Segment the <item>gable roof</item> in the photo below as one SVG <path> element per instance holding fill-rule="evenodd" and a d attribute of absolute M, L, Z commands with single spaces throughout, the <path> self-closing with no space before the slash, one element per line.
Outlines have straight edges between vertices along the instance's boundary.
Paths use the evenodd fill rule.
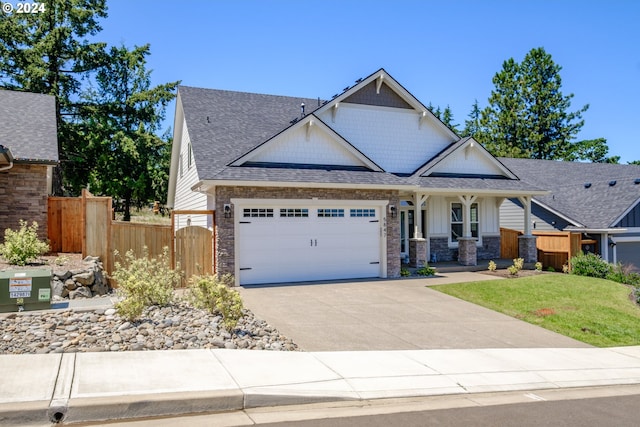
<path fill-rule="evenodd" d="M 544 194 L 544 190 L 518 180 L 516 176 L 478 144 L 478 150 L 472 149 L 476 142 L 469 138 L 462 140 L 419 101 L 382 68 L 364 79 L 360 79 L 329 100 L 289 97 L 180 86 L 178 90 L 168 201 L 174 200 L 181 142 L 185 131 L 189 139 L 198 176 L 193 188 L 203 192 L 217 185 L 264 185 L 293 186 L 299 183 L 309 186 L 333 185 L 357 188 L 362 186 L 417 191 L 422 187 L 434 191 L 451 189 L 489 193 L 493 190 L 507 198 L 526 194 Z M 422 144 L 415 136 L 435 138 L 436 142 L 431 148 L 398 153 L 403 144 L 391 144 L 400 137 L 394 133 L 388 141 L 378 138 L 364 150 L 362 144 L 371 136 L 337 126 L 336 115 L 345 108 L 366 125 L 379 117 L 368 113 L 378 110 L 404 125 L 408 123 L 431 133 L 410 135 L 407 144 Z M 451 176 L 423 177 L 417 176 L 414 169 L 425 171 L 434 166 L 453 153 L 466 160 L 469 153 L 484 162 L 483 176 L 470 176 L 461 172 Z M 372 154 L 383 155 L 390 146 L 396 151 L 389 153 L 397 164 L 400 160 L 413 162 L 407 171 L 389 171 L 390 167 Z M 308 153 L 301 153 L 303 141 L 315 136 L 322 136 L 313 149 L 324 147 L 333 152 L 314 157 Z M 311 123 L 320 131 L 314 135 Z M 305 105 L 306 111 L 301 111 L 301 104 Z"/>
<path fill-rule="evenodd" d="M 426 176 L 430 176 L 438 172 L 438 166 L 442 164 L 444 160 L 449 158 L 456 153 L 465 150 L 465 158 L 469 149 L 475 149 L 473 154 L 475 155 L 477 160 L 487 160 L 490 165 L 494 168 L 497 173 L 493 175 L 500 175 L 506 178 L 517 179 L 518 177 L 509 170 L 506 166 L 493 156 L 480 144 L 471 137 L 465 137 L 453 143 L 438 154 L 417 170 L 413 175 Z"/>
<path fill-rule="evenodd" d="M 317 105 L 318 100 L 280 96 L 180 86 L 178 90 L 179 101 L 182 106 L 193 150 L 193 156 L 201 179 L 213 179 L 232 162 L 289 126 L 292 120 L 300 117 L 300 103 L 311 106 Z"/>
<path fill-rule="evenodd" d="M 550 190 L 550 194 L 534 197 L 535 202 L 548 209 L 559 213 L 574 223 L 576 227 L 592 229 L 607 229 L 615 226 L 622 215 L 640 202 L 640 184 L 635 183 L 640 177 L 640 166 L 597 163 L 565 162 L 546 160 L 499 158 L 501 162 L 516 172 L 520 179 L 530 184 Z"/>
<path fill-rule="evenodd" d="M 32 163 L 57 164 L 59 158 L 58 153 L 57 129 L 55 111 L 55 97 L 48 95 L 6 90 L 0 90 L 0 144 L 9 149 L 13 157 L 14 163 Z"/>

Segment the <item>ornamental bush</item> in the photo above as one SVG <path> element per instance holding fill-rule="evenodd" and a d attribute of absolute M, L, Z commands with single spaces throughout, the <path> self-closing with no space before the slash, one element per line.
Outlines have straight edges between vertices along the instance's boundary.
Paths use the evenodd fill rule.
<path fill-rule="evenodd" d="M 207 310 L 214 314 L 222 315 L 222 324 L 229 332 L 233 330 L 242 316 L 243 304 L 240 294 L 232 288 L 234 283 L 233 275 L 227 274 L 222 276 L 216 276 L 206 275 L 193 277 L 190 282 L 188 298 L 195 307 Z"/>
<path fill-rule="evenodd" d="M 5 237 L 4 244 L 0 244 L 0 256 L 6 259 L 9 264 L 23 266 L 27 263 L 36 260 L 38 256 L 42 255 L 49 251 L 49 245 L 39 239 L 37 234 L 38 224 L 34 221 L 30 227 L 26 221 L 20 220 L 20 228 L 17 232 L 10 229 L 5 229 Z"/>
<path fill-rule="evenodd" d="M 416 269 L 416 274 L 423 276 L 431 276 L 435 275 L 436 271 L 435 268 L 428 266 L 425 262 L 425 265 L 421 268 L 417 270 Z"/>
<path fill-rule="evenodd" d="M 579 254 L 571 258 L 570 262 L 571 268 L 571 274 L 606 279 L 612 272 L 612 265 L 605 261 L 598 255 L 591 253 L 584 253 L 580 252 Z"/>
<path fill-rule="evenodd" d="M 123 299 L 114 305 L 120 316 L 128 320 L 135 320 L 141 315 L 145 308 L 156 305 L 161 306 L 169 305 L 173 301 L 175 288 L 179 285 L 182 275 L 178 266 L 175 270 L 170 267 L 169 249 L 165 247 L 162 254 L 156 258 L 149 258 L 148 248 L 144 246 L 142 255 L 138 259 L 132 249 L 126 252 L 123 263 L 116 261 L 114 271 L 111 277 L 117 281 L 117 292 Z M 116 258 L 120 255 L 116 250 L 114 253 Z"/>

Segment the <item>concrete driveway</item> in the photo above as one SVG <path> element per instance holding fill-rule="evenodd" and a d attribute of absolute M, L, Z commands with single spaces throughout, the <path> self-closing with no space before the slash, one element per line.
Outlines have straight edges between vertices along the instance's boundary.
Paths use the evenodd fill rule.
<path fill-rule="evenodd" d="M 495 279 L 479 273 L 461 272 L 444 274 L 433 278 L 337 282 L 239 288 L 246 307 L 275 327 L 284 335 L 292 339 L 305 351 L 389 350 L 442 349 L 589 347 L 588 345 L 516 319 L 444 294 L 429 288 L 430 285 Z"/>

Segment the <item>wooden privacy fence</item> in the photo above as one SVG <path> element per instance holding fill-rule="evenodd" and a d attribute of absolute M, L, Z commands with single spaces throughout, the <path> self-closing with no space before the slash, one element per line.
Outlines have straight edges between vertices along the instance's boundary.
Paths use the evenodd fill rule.
<path fill-rule="evenodd" d="M 50 198 L 49 205 L 53 210 L 49 215 L 49 239 L 52 243 L 52 251 L 77 253 L 81 252 L 83 256 L 97 256 L 103 261 L 105 269 L 108 273 L 112 273 L 116 261 L 114 251 L 118 251 L 122 258 L 128 250 L 133 250 L 136 256 L 141 256 L 146 245 L 150 257 L 156 257 L 162 254 L 166 246 L 169 250 L 173 269 L 179 263 L 180 268 L 185 274 L 182 285 L 194 274 L 211 274 L 216 272 L 213 264 L 214 244 L 213 231 L 205 227 L 191 226 L 175 229 L 172 212 L 172 225 L 147 224 L 116 221 L 112 219 L 112 201 L 110 197 L 96 197 L 84 189 L 81 198 Z M 213 225 L 214 211 L 176 211 L 175 214 L 204 215 L 212 217 L 209 223 Z"/>
<path fill-rule="evenodd" d="M 583 243 L 581 233 L 563 232 L 557 231 L 533 231 L 532 235 L 537 236 L 536 245 L 538 252 L 538 261 L 542 262 L 544 267 L 552 267 L 558 271 L 562 271 L 563 265 L 568 263 L 571 258 L 580 252 Z M 510 259 L 518 258 L 518 237 L 524 234 L 521 231 L 503 228 L 501 228 L 501 258 Z"/>
<path fill-rule="evenodd" d="M 83 237 L 82 235 L 83 207 L 83 198 L 48 197 L 48 236 L 51 252 L 77 253 L 82 252 Z"/>
<path fill-rule="evenodd" d="M 501 253 L 500 257 L 504 259 L 513 259 L 518 258 L 519 254 L 519 250 L 518 237 L 523 234 L 522 232 L 515 230 L 503 228 L 500 228 L 501 242 Z"/>

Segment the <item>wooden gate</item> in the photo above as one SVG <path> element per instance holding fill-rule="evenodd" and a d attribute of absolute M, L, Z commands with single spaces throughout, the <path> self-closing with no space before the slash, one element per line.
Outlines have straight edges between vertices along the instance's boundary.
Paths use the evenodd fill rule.
<path fill-rule="evenodd" d="M 194 275 L 198 275 L 215 274 L 214 257 L 215 250 L 214 245 L 214 235 L 213 231 L 214 211 L 172 211 L 172 226 L 174 231 L 173 260 L 173 265 L 183 271 L 184 275 L 182 286 L 186 286 L 190 278 Z M 176 218 L 181 218 L 186 215 L 188 218 L 185 226 L 181 226 L 181 221 Z M 197 225 L 192 225 L 192 217 L 194 218 L 193 223 L 197 223 Z M 195 218 L 201 218 L 197 221 Z"/>

